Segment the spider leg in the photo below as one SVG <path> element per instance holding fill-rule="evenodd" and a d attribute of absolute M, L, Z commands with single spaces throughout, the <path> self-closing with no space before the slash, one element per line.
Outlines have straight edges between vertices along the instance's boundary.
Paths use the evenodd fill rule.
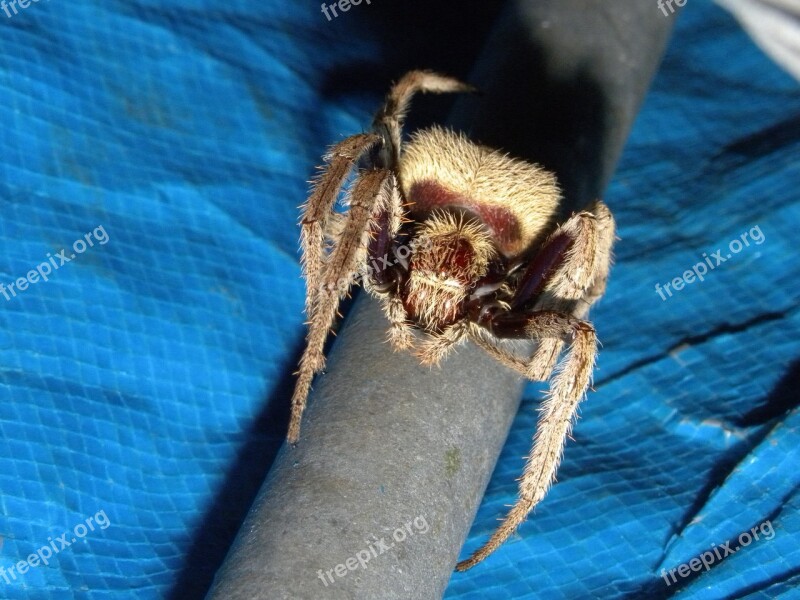
<path fill-rule="evenodd" d="M 539 368 L 531 366 L 532 358 L 525 359 L 521 358 L 511 351 L 498 345 L 498 340 L 492 337 L 485 328 L 475 323 L 470 323 L 469 335 L 472 340 L 489 355 L 504 365 L 516 371 L 524 377 L 533 381 L 539 381 Z"/>
<path fill-rule="evenodd" d="M 314 375 L 324 368 L 325 360 L 323 348 L 341 300 L 349 290 L 359 266 L 365 261 L 367 249 L 377 217 L 392 201 L 396 184 L 394 175 L 387 169 L 376 169 L 363 172 L 356 180 L 350 195 L 350 207 L 339 239 L 327 260 L 322 262 L 322 245 L 318 246 L 320 250 L 317 284 L 309 293 L 313 294 L 308 326 L 307 344 L 300 361 L 297 381 L 293 396 L 289 428 L 287 438 L 291 444 L 298 440 L 301 419 Z M 315 223 L 319 222 L 321 215 L 314 213 Z M 323 236 L 321 227 L 318 235 Z"/>
<path fill-rule="evenodd" d="M 520 312 L 529 304 L 534 304 L 539 297 L 555 285 L 561 271 L 572 267 L 577 258 L 570 255 L 576 240 L 585 229 L 582 225 L 585 216 L 582 213 L 575 215 L 552 233 L 539 251 L 528 264 L 521 276 L 508 308 L 512 312 Z M 470 337 L 476 344 L 498 361 L 533 381 L 547 380 L 564 343 L 558 338 L 540 340 L 532 357 L 525 359 L 521 358 L 511 351 L 500 346 L 497 339 L 483 325 L 491 328 L 493 322 L 491 318 L 486 324 L 481 321 L 470 326 Z M 594 240 L 590 238 L 588 245 Z"/>
<path fill-rule="evenodd" d="M 553 480 L 579 404 L 589 384 L 596 354 L 596 336 L 591 324 L 581 320 L 591 305 L 604 291 L 611 259 L 611 249 L 614 239 L 614 221 L 608 208 L 599 199 L 587 211 L 576 214 L 555 231 L 523 273 L 507 312 L 491 314 L 485 328 L 479 323 L 471 323 L 470 336 L 488 353 L 532 380 L 548 379 L 566 341 L 572 342 L 551 384 L 549 393 L 542 407 L 532 450 L 521 479 L 519 499 L 487 543 L 466 560 L 457 565 L 458 570 L 467 570 L 485 558 L 510 536 L 545 495 Z M 539 340 L 538 348 L 529 360 L 525 361 L 497 345 L 495 338 L 530 338 Z"/>
<path fill-rule="evenodd" d="M 551 310 L 573 315 L 578 318 L 584 319 L 592 304 L 604 293 L 611 263 L 611 250 L 615 237 L 615 226 L 613 218 L 607 206 L 601 200 L 596 200 L 586 212 L 580 213 L 571 219 L 579 218 L 583 221 L 581 227 L 570 227 L 583 242 L 572 248 L 573 255 L 566 260 L 563 268 L 559 270 L 566 276 L 555 275 L 551 284 L 546 287 L 535 308 L 542 310 Z M 531 372 L 539 380 L 548 379 L 563 348 L 563 341 L 551 338 L 542 341 L 530 361 Z M 575 267 L 570 262 L 581 262 L 587 268 L 571 270 Z"/>
<path fill-rule="evenodd" d="M 431 366 L 437 365 L 459 344 L 465 341 L 467 333 L 469 329 L 469 323 L 465 320 L 454 323 L 446 328 L 440 333 L 428 336 L 427 339 L 420 343 L 419 348 L 416 355 L 422 365 Z"/>
<path fill-rule="evenodd" d="M 575 214 L 552 234 L 524 271 L 510 303 L 511 313 L 527 308 L 553 311 L 582 318 L 593 301 L 602 295 L 609 270 L 610 252 L 614 237 L 613 219 L 606 206 L 598 200 L 589 211 Z M 479 324 L 471 324 L 470 335 L 474 342 L 500 362 L 534 382 L 548 379 L 563 348 L 563 340 L 557 337 L 541 338 L 533 355 L 525 360 L 499 345 L 496 337 Z"/>
<path fill-rule="evenodd" d="M 303 208 L 301 223 L 301 241 L 303 274 L 306 281 L 306 314 L 311 320 L 316 305 L 322 270 L 325 259 L 325 234 L 330 232 L 331 228 L 337 229 L 332 210 L 345 179 L 361 155 L 382 142 L 381 136 L 373 134 L 360 134 L 349 137 L 333 146 L 325 156 L 328 166 L 314 182 L 311 193 Z"/>
<path fill-rule="evenodd" d="M 573 313 L 577 318 L 584 318 L 592 304 L 604 294 L 612 261 L 611 249 L 616 238 L 615 231 L 615 222 L 609 209 L 602 201 L 596 200 L 588 209 L 594 215 L 597 234 L 595 270 L 591 285 L 587 287 L 583 296 Z"/>
<path fill-rule="evenodd" d="M 520 481 L 518 500 L 487 542 L 468 559 L 457 564 L 456 570 L 465 571 L 484 559 L 505 541 L 525 519 L 538 502 L 542 500 L 553 481 L 561 458 L 565 441 L 571 430 L 578 405 L 590 381 L 596 353 L 596 338 L 594 330 L 590 324 L 570 316 L 551 311 L 532 311 L 526 315 L 508 314 L 496 317 L 495 328 L 516 334 L 521 326 L 528 337 L 539 339 L 555 338 L 564 341 L 572 340 L 569 349 L 552 382 L 548 397 L 543 403 L 532 450 Z"/>
<path fill-rule="evenodd" d="M 331 246 L 333 246 L 340 238 L 347 220 L 344 214 L 336 212 L 331 212 L 324 227 L 323 234 L 325 242 Z"/>
<path fill-rule="evenodd" d="M 381 294 L 380 297 L 385 315 L 390 324 L 388 332 L 388 339 L 394 351 L 399 351 L 409 349 L 413 347 L 413 328 L 410 323 L 401 299 L 397 296 L 391 295 Z"/>
<path fill-rule="evenodd" d="M 395 182 L 393 186 L 391 200 L 379 215 L 374 223 L 368 249 L 369 262 L 372 266 L 368 277 L 363 278 L 366 291 L 380 300 L 389 324 L 388 339 L 395 351 L 407 349 L 413 345 L 412 327 L 398 292 L 405 280 L 407 273 L 397 256 L 398 249 L 394 249 L 394 242 L 401 225 L 405 218 L 404 214 L 402 194 Z"/>
<path fill-rule="evenodd" d="M 396 166 L 398 162 L 402 140 L 402 126 L 412 98 L 416 93 L 451 93 L 476 91 L 473 87 L 454 78 L 429 71 L 417 70 L 406 73 L 390 90 L 381 109 L 377 113 L 373 121 L 373 130 L 384 138 L 385 144 L 380 149 L 376 164 L 383 167 Z"/>

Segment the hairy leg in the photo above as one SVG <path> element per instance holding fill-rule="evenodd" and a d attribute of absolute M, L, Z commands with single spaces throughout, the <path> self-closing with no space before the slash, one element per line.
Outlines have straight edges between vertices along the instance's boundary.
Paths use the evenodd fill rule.
<path fill-rule="evenodd" d="M 483 560 L 510 536 L 544 496 L 552 483 L 579 404 L 590 382 L 596 351 L 596 337 L 592 326 L 581 320 L 591 305 L 604 291 L 611 259 L 611 249 L 614 239 L 614 221 L 608 208 L 598 199 L 587 211 L 575 215 L 556 230 L 523 275 L 509 313 L 495 315 L 490 326 L 499 338 L 527 336 L 539 340 L 538 349 L 526 362 L 499 346 L 491 334 L 476 325 L 472 326 L 471 337 L 486 351 L 530 379 L 541 380 L 549 378 L 565 343 L 571 341 L 568 351 L 552 381 L 549 394 L 542 406 L 533 447 L 520 482 L 519 499 L 487 543 L 468 559 L 458 564 L 457 570 L 466 570 Z M 521 308 L 531 301 L 533 305 L 522 313 Z"/>
<path fill-rule="evenodd" d="M 552 310 L 569 314 L 581 319 L 585 318 L 592 304 L 604 293 L 611 263 L 611 251 L 615 237 L 614 220 L 607 206 L 601 200 L 596 200 L 583 215 L 585 220 L 581 230 L 586 231 L 587 225 L 591 227 L 593 241 L 582 245 L 581 250 L 572 258 L 579 260 L 582 255 L 592 265 L 590 270 L 582 270 L 577 278 L 565 278 L 557 284 L 560 288 L 557 292 L 555 286 L 546 288 L 543 297 L 534 307 L 539 310 Z M 545 379 L 549 377 L 563 348 L 563 341 L 549 338 L 541 343 L 532 357 L 529 366 L 532 374 L 539 379 Z M 587 255 L 591 251 L 593 256 L 590 260 Z"/>
<path fill-rule="evenodd" d="M 429 71 L 416 70 L 406 73 L 390 90 L 381 109 L 377 113 L 373 121 L 373 130 L 384 138 L 385 144 L 381 149 L 376 164 L 382 167 L 397 167 L 402 140 L 402 126 L 412 98 L 417 93 L 444 93 L 473 92 L 474 88 L 454 78 Z"/>
<path fill-rule="evenodd" d="M 595 225 L 597 233 L 595 271 L 591 284 L 587 287 L 583 296 L 573 312 L 576 317 L 581 318 L 585 316 L 592 304 L 604 294 L 612 261 L 612 248 L 616 238 L 615 223 L 609 208 L 600 200 L 596 200 L 588 209 L 595 217 Z"/>
<path fill-rule="evenodd" d="M 500 345 L 501 341 L 493 336 L 483 327 L 471 322 L 469 330 L 469 336 L 471 340 L 496 360 L 506 366 L 514 370 L 527 379 L 534 381 L 542 381 L 544 380 L 540 374 L 540 370 L 533 361 L 533 357 L 523 358 L 519 357 L 515 352 Z"/>
<path fill-rule="evenodd" d="M 364 286 L 367 291 L 381 301 L 384 312 L 390 324 L 388 338 L 394 350 L 402 350 L 410 348 L 413 343 L 412 327 L 398 292 L 405 278 L 405 271 L 398 261 L 393 248 L 395 239 L 402 223 L 406 220 L 404 213 L 404 204 L 401 192 L 394 181 L 391 201 L 376 218 L 371 231 L 371 238 L 368 245 L 369 273 L 364 279 Z"/>
<path fill-rule="evenodd" d="M 388 340 L 395 351 L 407 350 L 413 347 L 414 338 L 413 335 L 413 328 L 409 320 L 401 299 L 397 296 L 381 295 L 380 299 L 382 303 L 384 312 L 390 324 L 388 335 Z"/>
<path fill-rule="evenodd" d="M 349 137 L 333 146 L 325 156 L 328 167 L 315 179 L 309 198 L 302 208 L 301 229 L 301 241 L 303 274 L 306 281 L 306 303 L 305 308 L 307 316 L 311 321 L 321 281 L 321 275 L 325 258 L 325 233 L 337 223 L 331 223 L 333 215 L 332 211 L 345 179 L 361 155 L 382 142 L 381 137 L 374 134 L 361 134 Z"/>
<path fill-rule="evenodd" d="M 538 339 L 556 338 L 562 341 L 571 341 L 568 351 L 553 380 L 547 397 L 541 408 L 532 450 L 520 481 L 518 500 L 489 540 L 468 559 L 459 563 L 456 568 L 460 571 L 467 570 L 488 556 L 508 538 L 526 518 L 539 501 L 543 499 L 554 480 L 566 440 L 569 435 L 578 406 L 590 382 L 596 351 L 596 339 L 594 329 L 587 323 L 570 316 L 548 311 L 530 313 L 527 320 L 526 331 L 531 338 Z"/>
<path fill-rule="evenodd" d="M 421 364 L 431 366 L 437 365 L 460 343 L 465 341 L 469 326 L 468 321 L 460 321 L 448 327 L 442 332 L 438 334 L 429 334 L 424 341 L 419 344 L 419 348 L 416 354 Z"/>
<path fill-rule="evenodd" d="M 325 361 L 323 347 L 341 300 L 350 288 L 358 268 L 365 260 L 372 227 L 376 216 L 391 203 L 396 184 L 393 174 L 389 170 L 377 169 L 363 172 L 356 181 L 353 187 L 346 220 L 339 239 L 327 260 L 321 263 L 316 285 L 309 293 L 314 292 L 310 309 L 306 347 L 300 361 L 297 381 L 293 396 L 288 438 L 291 443 L 296 442 L 299 435 L 301 419 L 314 375 L 323 369 Z"/>
<path fill-rule="evenodd" d="M 593 301 L 603 293 L 609 269 L 610 251 L 614 238 L 613 223 L 609 210 L 598 200 L 587 211 L 576 214 L 555 230 L 522 274 L 510 307 L 511 313 L 526 309 L 553 311 L 582 318 L 588 311 L 588 297 Z M 533 356 L 525 359 L 500 346 L 495 336 L 481 326 L 473 325 L 470 329 L 470 336 L 480 347 L 503 364 L 513 369 L 530 380 L 541 381 L 548 380 L 565 343 L 558 337 L 540 339 Z M 516 331 L 496 332 L 499 337 L 525 337 L 521 327 Z"/>

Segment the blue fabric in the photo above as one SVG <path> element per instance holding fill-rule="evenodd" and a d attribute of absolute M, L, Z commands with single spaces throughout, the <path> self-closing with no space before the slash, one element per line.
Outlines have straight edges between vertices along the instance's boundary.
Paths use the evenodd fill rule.
<path fill-rule="evenodd" d="M 369 73 L 382 59 L 381 40 L 362 25 L 383 11 L 399 19 L 402 10 L 362 4 L 328 22 L 315 3 L 183 0 L 172 1 L 36 2 L 0 18 L 0 202 L 0 284 L 0 394 L 0 598 L 191 598 L 201 598 L 285 432 L 286 393 L 302 339 L 303 286 L 299 276 L 296 216 L 323 147 L 366 126 L 378 96 L 337 92 L 331 73 Z M 519 533 L 480 567 L 452 577 L 446 598 L 667 597 L 680 588 L 686 598 L 792 598 L 800 578 L 797 384 L 800 380 L 796 237 L 800 216 L 797 198 L 800 103 L 797 84 L 768 60 L 725 12 L 697 0 L 686 8 L 606 198 L 620 223 L 616 262 L 607 296 L 592 313 L 603 343 L 594 385 L 559 474 L 560 482 Z M 484 540 L 513 496 L 533 427 L 539 388 L 530 388 L 464 551 Z M 711 572 L 667 585 L 661 575 L 769 520 L 775 534 L 717 562 Z M 654 291 L 755 226 L 765 236 L 664 301 Z M 9 576 L 11 567 L 45 547 L 60 548 L 47 562 Z M 444 71 L 473 61 L 474 56 L 441 56 Z"/>

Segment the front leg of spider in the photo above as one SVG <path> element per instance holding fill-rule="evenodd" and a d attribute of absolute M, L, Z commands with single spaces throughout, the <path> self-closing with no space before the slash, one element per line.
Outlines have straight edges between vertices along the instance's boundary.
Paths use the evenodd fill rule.
<path fill-rule="evenodd" d="M 392 190 L 395 186 L 393 174 L 384 168 L 364 172 L 356 181 L 351 192 L 350 207 L 338 243 L 330 254 L 321 261 L 313 276 L 309 278 L 309 296 L 307 344 L 300 361 L 297 381 L 292 401 L 288 439 L 289 443 L 296 443 L 299 436 L 300 424 L 311 382 L 315 374 L 324 368 L 325 360 L 323 349 L 326 338 L 336 316 L 340 302 L 347 293 L 358 269 L 365 259 L 366 238 L 374 220 L 373 215 L 392 202 Z M 304 221 L 304 226 L 316 226 L 315 221 Z M 311 269 L 310 263 L 306 261 L 307 269 Z"/>
<path fill-rule="evenodd" d="M 614 240 L 607 230 L 610 225 L 591 213 L 585 212 L 574 216 L 555 232 L 526 268 L 506 311 L 494 310 L 486 316 L 483 325 L 494 337 L 504 339 L 528 339 L 570 344 L 565 356 L 551 383 L 549 392 L 541 408 L 532 450 L 520 481 L 518 500 L 489 540 L 468 559 L 457 564 L 457 571 L 467 570 L 488 556 L 511 535 L 546 494 L 553 481 L 580 403 L 590 382 L 595 359 L 597 342 L 594 328 L 587 322 L 577 318 L 571 313 L 547 308 L 555 306 L 563 307 L 590 294 L 598 277 L 604 277 L 607 272 L 610 248 L 606 246 Z M 503 351 L 482 333 L 478 331 L 479 344 L 506 363 L 524 373 L 531 371 L 531 366 Z"/>

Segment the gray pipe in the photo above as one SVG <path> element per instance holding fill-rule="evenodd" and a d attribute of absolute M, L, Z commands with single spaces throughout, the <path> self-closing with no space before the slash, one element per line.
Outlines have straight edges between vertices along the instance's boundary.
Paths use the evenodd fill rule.
<path fill-rule="evenodd" d="M 317 379 L 297 448 L 283 447 L 207 597 L 212 600 L 354 598 L 441 599 L 519 404 L 522 384 L 519 378 L 468 343 L 436 369 L 423 368 L 407 353 L 394 354 L 385 342 L 386 321 L 374 300 L 362 295 L 353 308 L 329 358 L 328 374 Z M 485 92 L 475 117 L 475 101 L 457 106 L 454 123 L 471 125 L 471 136 L 556 170 L 572 209 L 600 195 L 609 179 L 633 119 L 663 51 L 671 23 L 653 3 L 636 0 L 553 0 L 510 3 L 499 21 L 472 80 Z"/>

